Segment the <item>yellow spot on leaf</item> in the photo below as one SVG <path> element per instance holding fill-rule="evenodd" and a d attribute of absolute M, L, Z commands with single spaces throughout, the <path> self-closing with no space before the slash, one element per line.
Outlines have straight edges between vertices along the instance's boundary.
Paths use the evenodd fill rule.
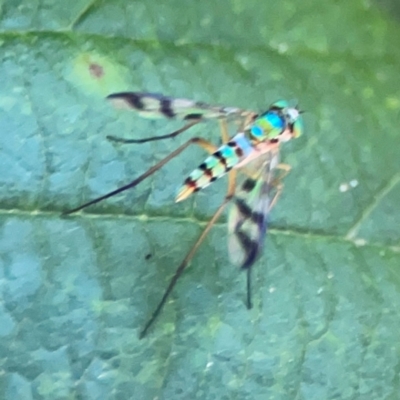
<path fill-rule="evenodd" d="M 79 55 L 73 60 L 67 73 L 67 79 L 76 87 L 88 93 L 95 93 L 104 97 L 111 93 L 115 92 L 129 90 L 128 80 L 124 78 L 128 75 L 126 68 L 119 65 L 112 60 L 95 53 L 84 53 Z"/>

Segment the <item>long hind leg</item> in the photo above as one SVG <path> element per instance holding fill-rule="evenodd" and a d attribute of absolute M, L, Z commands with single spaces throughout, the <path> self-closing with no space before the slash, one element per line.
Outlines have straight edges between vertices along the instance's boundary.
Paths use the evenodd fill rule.
<path fill-rule="evenodd" d="M 138 144 L 147 142 L 152 141 L 162 140 L 164 139 L 173 138 L 184 132 L 193 126 L 201 122 L 200 118 L 199 120 L 194 120 L 188 123 L 181 128 L 171 133 L 163 135 L 158 136 L 154 136 L 142 139 L 126 139 L 118 137 L 112 135 L 108 135 L 107 138 L 108 140 L 120 143 L 127 144 L 131 144 L 133 143 Z"/>
<path fill-rule="evenodd" d="M 145 337 L 149 329 L 155 321 L 160 313 L 179 278 L 186 268 L 215 223 L 219 218 L 227 205 L 232 200 L 235 190 L 236 172 L 235 170 L 231 170 L 228 175 L 228 188 L 227 193 L 223 201 L 196 241 L 190 249 L 181 263 L 178 267 L 162 297 L 156 308 L 140 333 L 139 338 L 141 339 Z"/>
<path fill-rule="evenodd" d="M 106 194 L 81 205 L 77 207 L 63 212 L 62 215 L 67 215 L 81 210 L 89 206 L 97 203 L 136 186 L 141 182 L 154 173 L 171 160 L 180 154 L 184 150 L 192 144 L 198 145 L 207 151 L 207 152 L 212 153 L 216 151 L 216 146 L 209 142 L 201 138 L 194 138 L 190 139 L 167 156 L 133 181 Z"/>

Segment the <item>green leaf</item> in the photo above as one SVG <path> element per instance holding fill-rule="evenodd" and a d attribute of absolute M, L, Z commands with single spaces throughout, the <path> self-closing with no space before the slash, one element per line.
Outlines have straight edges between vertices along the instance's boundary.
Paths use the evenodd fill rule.
<path fill-rule="evenodd" d="M 0 5 L 0 191 L 0 366 L 0 399 L 326 399 L 397 400 L 399 391 L 400 227 L 399 117 L 400 105 L 398 22 L 375 5 L 364 1 L 278 1 L 232 0 L 192 2 L 99 1 L 95 2 L 7 2 Z M 62 219 L 61 212 L 130 182 L 192 135 L 220 143 L 217 122 L 197 126 L 177 139 L 134 146 L 113 144 L 106 140 L 107 135 L 141 138 L 170 132 L 181 125 L 176 122 L 143 120 L 131 112 L 114 110 L 103 98 L 112 92 L 138 89 L 262 111 L 278 98 L 296 99 L 305 111 L 305 136 L 283 146 L 283 161 L 293 166 L 280 199 L 274 210 L 264 255 L 253 269 L 254 308 L 245 309 L 245 275 L 229 264 L 226 246 L 226 219 L 216 225 L 181 278 L 163 312 L 148 336 L 140 342 L 138 334 L 157 304 L 172 274 L 224 196 L 224 179 L 182 203 L 174 204 L 175 192 L 185 178 L 205 157 L 199 149 L 190 149 L 133 190 L 92 207 L 78 215 Z"/>

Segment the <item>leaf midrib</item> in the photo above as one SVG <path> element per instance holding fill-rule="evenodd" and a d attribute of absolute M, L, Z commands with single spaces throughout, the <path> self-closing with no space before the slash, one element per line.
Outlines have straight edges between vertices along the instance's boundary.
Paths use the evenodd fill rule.
<path fill-rule="evenodd" d="M 304 229 L 284 228 L 275 227 L 268 229 L 268 235 L 283 236 L 290 236 L 309 240 L 351 244 L 356 248 L 374 249 L 378 251 L 388 251 L 395 255 L 400 254 L 400 246 L 390 246 L 383 243 L 367 241 L 364 242 L 362 238 L 357 237 L 353 239 L 348 239 L 344 236 L 311 231 L 306 232 Z M 122 214 L 100 213 L 81 213 L 70 217 L 65 217 L 61 219 L 74 220 L 78 219 L 89 220 L 94 220 L 115 221 L 119 220 L 144 221 L 158 222 L 173 221 L 196 224 L 202 228 L 207 224 L 208 219 L 201 220 L 193 217 L 161 216 L 163 215 L 154 216 L 143 213 L 137 214 Z M 46 218 L 50 219 L 57 218 L 62 218 L 59 211 L 26 210 L 14 209 L 0 209 L 0 217 L 19 217 L 24 218 L 31 217 Z M 226 226 L 226 221 L 225 220 L 214 223 L 214 226 Z"/>

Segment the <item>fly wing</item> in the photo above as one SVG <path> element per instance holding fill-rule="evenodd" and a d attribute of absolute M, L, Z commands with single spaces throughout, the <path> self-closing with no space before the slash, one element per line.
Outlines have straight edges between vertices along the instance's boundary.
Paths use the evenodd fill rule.
<path fill-rule="evenodd" d="M 254 113 L 253 112 L 233 107 L 212 106 L 202 102 L 197 102 L 189 99 L 175 98 L 156 93 L 136 92 L 121 92 L 112 94 L 106 97 L 118 108 L 129 108 L 137 111 L 141 116 L 154 119 L 157 118 L 174 118 L 184 120 L 194 120 L 244 117 Z"/>
<path fill-rule="evenodd" d="M 267 229 L 268 216 L 272 202 L 276 193 L 276 186 L 274 177 L 277 166 L 279 162 L 279 153 L 277 149 L 263 155 L 250 166 L 253 170 L 259 170 L 250 177 L 246 177 L 234 196 L 228 221 L 228 246 L 231 261 L 244 269 L 250 268 L 259 256 L 261 252 Z"/>

